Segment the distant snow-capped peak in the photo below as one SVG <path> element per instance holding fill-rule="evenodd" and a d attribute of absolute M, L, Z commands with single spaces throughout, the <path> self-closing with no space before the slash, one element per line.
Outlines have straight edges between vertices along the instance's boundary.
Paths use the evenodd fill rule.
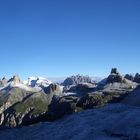
<path fill-rule="evenodd" d="M 49 86 L 52 82 L 46 78 L 42 77 L 34 77 L 32 76 L 28 78 L 28 80 L 23 82 L 23 83 L 33 87 L 40 86 Z"/>
<path fill-rule="evenodd" d="M 2 79 L 6 81 L 3 82 L 2 80 L 0 87 L 0 90 L 6 90 L 10 88 L 20 88 L 28 91 L 32 91 L 33 89 L 38 90 L 39 90 L 43 87 L 48 87 L 52 82 L 46 78 L 42 77 L 29 77 L 28 80 L 24 81 L 21 80 L 19 76 L 15 75 L 17 76 L 14 76 L 10 79 L 8 80 Z"/>

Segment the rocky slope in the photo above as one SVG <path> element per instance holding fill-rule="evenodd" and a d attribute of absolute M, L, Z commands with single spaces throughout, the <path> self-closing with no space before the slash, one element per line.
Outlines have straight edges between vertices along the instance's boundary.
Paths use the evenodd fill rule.
<path fill-rule="evenodd" d="M 62 93 L 62 89 L 56 84 L 51 84 L 47 87 L 48 86 L 42 86 L 38 85 L 38 88 L 34 88 L 34 87 L 23 84 L 23 83 L 18 76 L 12 76 L 14 77 L 10 79 L 5 86 L 2 87 L 0 91 L 0 127 L 14 127 L 31 124 L 33 120 L 44 114 L 48 112 L 48 107 L 51 103 L 53 96 L 60 96 L 64 93 Z"/>
<path fill-rule="evenodd" d="M 47 139 L 52 140 L 59 140 L 66 139 L 77 140 L 82 140 L 86 139 L 91 140 L 139 140 L 140 138 L 140 119 L 139 117 L 140 113 L 140 109 L 136 107 L 133 107 L 121 104 L 111 104 L 107 106 L 102 108 L 92 110 L 88 110 L 83 112 L 66 117 L 63 119 L 58 121 L 52 122 L 41 123 L 36 125 L 33 125 L 28 127 L 24 127 L 19 129 L 7 130 L 1 131 L 0 134 L 1 140 L 32 140 L 30 139 L 39 140 L 43 140 Z"/>
<path fill-rule="evenodd" d="M 123 101 L 122 99 L 122 103 L 129 105 L 140 107 L 140 84 L 136 89 L 131 92 Z"/>
<path fill-rule="evenodd" d="M 48 95 L 41 91 L 27 91 L 20 88 L 10 88 L 8 92 L 2 94 L 4 95 L 0 98 L 1 107 L 0 105 L 0 113 L 1 113 L 0 117 L 1 123 L 1 127 L 15 127 L 21 125 L 25 124 L 24 123 L 25 117 L 27 121 L 28 121 L 27 117 L 32 118 L 30 117 L 35 117 L 47 111 L 48 107 L 48 106 L 51 101 L 48 101 L 52 99 L 51 95 Z"/>

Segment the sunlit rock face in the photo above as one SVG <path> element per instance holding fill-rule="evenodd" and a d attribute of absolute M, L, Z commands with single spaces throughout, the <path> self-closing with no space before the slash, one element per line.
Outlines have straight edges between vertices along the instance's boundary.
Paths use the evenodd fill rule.
<path fill-rule="evenodd" d="M 11 79 L 8 80 L 9 83 L 12 82 L 15 84 L 23 83 L 22 82 L 22 81 L 18 75 L 14 75 Z"/>
<path fill-rule="evenodd" d="M 75 75 L 77 76 L 72 76 L 65 79 L 67 80 L 63 80 L 65 81 L 61 84 L 64 86 L 69 86 L 76 85 L 84 83 L 91 83 L 89 84 L 95 83 L 89 76 Z"/>

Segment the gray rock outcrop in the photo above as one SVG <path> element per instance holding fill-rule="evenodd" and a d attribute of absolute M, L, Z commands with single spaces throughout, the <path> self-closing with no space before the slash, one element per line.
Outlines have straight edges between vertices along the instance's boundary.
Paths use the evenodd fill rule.
<path fill-rule="evenodd" d="M 1 81 L 0 79 L 0 87 L 2 87 L 6 86 L 7 82 L 8 84 L 8 79 L 7 81 L 6 77 L 3 77 Z"/>
<path fill-rule="evenodd" d="M 117 69 L 118 68 L 113 68 L 111 71 L 111 73 L 108 77 L 106 82 L 109 83 L 114 83 L 115 82 L 122 83 L 124 79 L 119 73 Z"/>
<path fill-rule="evenodd" d="M 137 72 L 134 78 L 134 82 L 139 83 L 140 83 L 140 74 L 138 73 Z"/>
<path fill-rule="evenodd" d="M 63 86 L 67 86 L 76 85 L 83 83 L 95 83 L 89 76 L 85 76 L 77 75 L 76 76 L 72 76 L 67 78 L 62 84 Z"/>
<path fill-rule="evenodd" d="M 129 74 L 127 74 L 123 77 L 127 79 L 127 80 L 134 81 L 134 79 L 133 75 Z"/>

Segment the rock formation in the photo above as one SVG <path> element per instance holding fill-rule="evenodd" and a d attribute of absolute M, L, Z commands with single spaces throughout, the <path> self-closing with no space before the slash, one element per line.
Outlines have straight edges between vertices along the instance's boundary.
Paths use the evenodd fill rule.
<path fill-rule="evenodd" d="M 67 78 L 62 84 L 63 86 L 67 86 L 76 85 L 83 83 L 95 83 L 89 76 L 85 76 L 77 75 L 76 76 L 72 76 Z"/>
<path fill-rule="evenodd" d="M 1 81 L 0 79 L 0 87 L 2 87 L 6 86 L 7 82 L 8 84 L 8 79 L 7 81 L 6 77 L 3 77 Z"/>
<path fill-rule="evenodd" d="M 123 77 L 127 79 L 127 80 L 134 81 L 134 79 L 133 75 L 129 74 L 127 74 Z"/>
<path fill-rule="evenodd" d="M 51 84 L 47 87 L 44 87 L 43 89 L 46 94 L 51 94 L 60 96 L 60 94 L 61 96 L 63 92 L 63 88 L 57 84 L 53 83 Z"/>
<path fill-rule="evenodd" d="M 111 73 L 108 77 L 107 79 L 107 83 L 114 83 L 115 82 L 122 83 L 124 79 L 123 78 L 119 73 L 117 70 L 117 68 L 113 68 L 111 71 Z"/>
<path fill-rule="evenodd" d="M 134 82 L 139 83 L 140 83 L 140 74 L 138 73 L 137 72 L 134 78 Z"/>
<path fill-rule="evenodd" d="M 14 75 L 13 78 L 12 78 L 7 82 L 13 82 L 15 84 L 21 83 L 22 82 L 19 76 L 18 75 Z"/>

